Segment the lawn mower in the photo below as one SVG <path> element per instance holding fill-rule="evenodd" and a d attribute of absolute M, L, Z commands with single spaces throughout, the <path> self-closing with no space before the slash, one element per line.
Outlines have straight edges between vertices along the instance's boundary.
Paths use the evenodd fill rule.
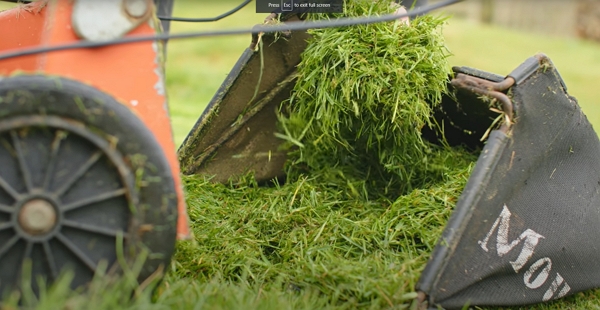
<path fill-rule="evenodd" d="M 89 282 L 99 267 L 118 268 L 117 259 L 130 263 L 144 253 L 147 258 L 139 277 L 144 279 L 161 272 L 172 255 L 176 238 L 186 238 L 188 234 L 185 205 L 179 175 L 179 168 L 172 136 L 165 93 L 162 42 L 147 42 L 132 45 L 110 46 L 96 50 L 84 49 L 14 58 L 0 63 L 2 114 L 2 163 L 0 215 L 0 260 L 0 291 L 20 284 L 23 262 L 28 261 L 33 279 L 42 276 L 50 281 L 56 279 L 66 267 L 74 271 L 73 287 Z M 121 37 L 125 34 L 154 34 L 161 28 L 155 17 L 154 3 L 147 1 L 60 1 L 33 1 L 0 13 L 0 50 L 66 43 L 80 40 L 95 41 Z"/>
<path fill-rule="evenodd" d="M 25 266 L 31 276 L 52 282 L 66 269 L 74 270 L 73 288 L 90 282 L 100 267 L 117 273 L 145 257 L 139 280 L 160 276 L 170 261 L 176 239 L 190 238 L 180 173 L 214 175 L 213 181 L 223 182 L 252 170 L 259 183 L 283 177 L 287 154 L 279 148 L 282 142 L 277 136 L 277 107 L 290 96 L 296 78 L 295 71 L 310 36 L 306 30 L 256 34 L 177 152 L 172 138 L 164 81 L 164 39 L 31 54 L 1 59 L 3 52 L 84 41 L 95 42 L 168 32 L 168 17 L 159 22 L 157 15 L 170 15 L 173 1 L 127 0 L 54 0 L 32 2 L 0 13 L 0 221 L 0 292 L 19 288 Z M 443 134 L 425 127 L 422 136 L 434 143 L 446 143 L 481 150 L 476 166 L 437 245 L 417 285 L 419 307 L 456 309 L 467 305 L 500 306 L 522 305 L 549 301 L 599 286 L 600 268 L 596 239 L 600 218 L 600 141 L 549 58 L 541 54 L 531 57 L 505 77 L 467 67 L 454 67 L 447 94 L 433 116 L 437 123 L 448 124 Z M 292 12 L 277 12 L 268 16 L 266 22 L 277 20 L 291 25 L 302 22 L 305 15 Z M 499 127 L 490 132 L 485 143 L 479 139 L 492 126 L 497 114 L 489 109 L 489 98 L 501 103 L 503 115 Z M 255 51 L 259 38 L 263 44 L 262 57 Z"/>

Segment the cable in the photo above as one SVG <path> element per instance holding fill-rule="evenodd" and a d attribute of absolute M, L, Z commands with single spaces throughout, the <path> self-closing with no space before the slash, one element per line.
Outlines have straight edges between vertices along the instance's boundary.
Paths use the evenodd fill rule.
<path fill-rule="evenodd" d="M 245 0 L 245 1 L 236 7 L 231 10 L 224 13 L 215 17 L 207 18 L 191 18 L 175 17 L 163 16 L 159 16 L 157 17 L 161 20 L 175 21 L 184 22 L 212 22 L 220 20 L 233 14 L 237 12 L 243 8 L 253 0 Z"/>
<path fill-rule="evenodd" d="M 438 3 L 416 9 L 404 14 L 388 14 L 372 17 L 350 18 L 341 18 L 333 20 L 319 21 L 291 22 L 286 24 L 272 25 L 258 25 L 250 29 L 237 29 L 196 32 L 173 34 L 163 34 L 147 36 L 130 36 L 119 39 L 95 42 L 87 41 L 80 41 L 73 43 L 43 47 L 28 48 L 0 54 L 0 60 L 43 53 L 85 48 L 94 48 L 112 45 L 128 44 L 149 41 L 156 41 L 178 39 L 209 37 L 246 34 L 268 33 L 290 31 L 300 31 L 318 28 L 326 28 L 343 27 L 384 22 L 394 21 L 404 17 L 412 17 L 430 12 L 431 11 L 464 1 L 465 0 L 447 0 Z"/>

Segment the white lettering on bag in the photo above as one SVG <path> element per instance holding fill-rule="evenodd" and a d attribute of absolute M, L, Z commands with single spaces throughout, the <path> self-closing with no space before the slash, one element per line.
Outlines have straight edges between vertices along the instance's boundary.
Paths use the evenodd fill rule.
<path fill-rule="evenodd" d="M 510 262 L 515 272 L 518 273 L 520 270 L 532 256 L 533 252 L 539 241 L 543 236 L 530 229 L 528 229 L 521 234 L 517 239 L 509 243 L 508 238 L 509 224 L 511 213 L 505 204 L 503 210 L 494 223 L 491 229 L 483 240 L 478 242 L 484 251 L 488 252 L 487 245 L 489 239 L 497 229 L 497 240 L 496 247 L 498 256 L 501 257 L 508 253 L 512 250 L 524 240 L 524 245 L 519 255 L 516 260 Z"/>
<path fill-rule="evenodd" d="M 508 237 L 509 233 L 511 212 L 505 204 L 500 214 L 483 240 L 477 242 L 485 252 L 489 252 L 488 245 L 490 239 L 496 232 L 496 250 L 498 257 L 502 257 L 510 252 L 521 243 L 524 243 L 517 258 L 513 261 L 509 261 L 515 273 L 519 273 L 532 257 L 540 240 L 546 237 L 530 229 L 525 230 L 518 238 L 509 242 Z M 524 272 L 523 279 L 525 286 L 530 289 L 537 289 L 543 286 L 547 281 L 550 276 L 552 268 L 552 262 L 550 258 L 544 257 L 531 264 L 528 269 Z M 542 301 L 547 301 L 560 298 L 566 295 L 571 289 L 562 276 L 556 272 L 556 276 L 543 296 Z M 556 293 L 562 287 L 557 295 Z"/>
<path fill-rule="evenodd" d="M 543 285 L 547 279 L 549 275 L 552 265 L 551 260 L 546 257 L 539 260 L 532 264 L 529 269 L 525 272 L 524 277 L 524 281 L 526 286 L 531 289 L 536 289 Z M 544 267 L 532 282 L 532 277 L 541 266 L 545 266 Z"/>
<path fill-rule="evenodd" d="M 557 273 L 557 275 L 555 279 L 544 295 L 543 297 L 543 301 L 550 301 L 560 286 L 564 283 L 564 285 L 562 289 L 559 293 L 555 298 L 556 299 L 563 297 L 569 292 L 571 288 L 570 287 L 564 280 L 561 275 Z"/>

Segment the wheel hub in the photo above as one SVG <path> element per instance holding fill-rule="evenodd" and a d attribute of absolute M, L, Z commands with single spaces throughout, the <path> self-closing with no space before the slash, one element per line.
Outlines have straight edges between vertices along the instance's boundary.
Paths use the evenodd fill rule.
<path fill-rule="evenodd" d="M 35 236 L 45 234 L 53 229 L 57 222 L 57 213 L 55 207 L 48 201 L 44 199 L 33 199 L 23 204 L 18 216 L 18 223 L 23 230 L 28 233 Z"/>
<path fill-rule="evenodd" d="M 0 290 L 8 296 L 15 292 L 20 296 L 37 295 L 67 271 L 71 275 L 70 288 L 76 290 L 85 287 L 101 274 L 121 275 L 124 268 L 134 268 L 142 251 L 151 253 L 140 268 L 138 277 L 140 281 L 157 276 L 159 268 L 167 265 L 174 249 L 176 232 L 178 197 L 169 161 L 155 135 L 135 113 L 106 93 L 77 81 L 36 74 L 5 78 L 0 84 L 0 100 L 3 104 L 0 131 Z"/>
<path fill-rule="evenodd" d="M 4 119 L 0 123 L 0 178 L 0 291 L 17 287 L 21 276 L 21 261 L 31 260 L 31 279 L 41 277 L 51 281 L 56 280 L 62 271 L 68 269 L 76 273 L 72 283 L 72 289 L 88 282 L 93 278 L 99 263 L 104 262 L 112 266 L 117 260 L 117 239 L 122 238 L 129 243 L 130 205 L 134 203 L 135 196 L 131 196 L 133 183 L 122 155 L 101 136 L 74 121 L 55 116 L 33 116 L 27 115 Z M 34 285 L 34 291 L 40 288 Z"/>

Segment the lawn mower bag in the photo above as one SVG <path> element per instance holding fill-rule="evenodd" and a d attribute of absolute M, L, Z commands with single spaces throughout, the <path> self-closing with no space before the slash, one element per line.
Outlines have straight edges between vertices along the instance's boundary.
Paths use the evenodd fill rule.
<path fill-rule="evenodd" d="M 600 285 L 600 214 L 600 141 L 574 98 L 569 96 L 565 85 L 550 59 L 541 54 L 530 58 L 506 77 L 463 67 L 455 68 L 447 94 L 434 115 L 438 124 L 445 123 L 444 137 L 438 137 L 434 131 L 425 129 L 422 136 L 434 142 L 445 141 L 451 145 L 464 145 L 482 151 L 454 212 L 417 285 L 420 307 L 456 309 L 464 306 L 523 305 L 549 301 Z M 179 150 L 179 157 L 184 174 L 215 174 L 214 181 L 225 182 L 231 177 L 253 170 L 258 182 L 282 176 L 286 153 L 278 148 L 282 141 L 275 136 L 277 120 L 276 110 L 280 103 L 288 98 L 295 83 L 295 68 L 306 45 L 307 32 L 284 34 L 287 40 L 275 40 L 269 35 L 262 36 L 263 58 L 254 48 L 259 38 L 255 36 L 253 44 L 243 54 Z M 491 128 L 497 113 L 490 110 L 490 99 L 501 104 L 502 116 L 499 128 L 490 132 L 485 145 L 479 140 Z"/>
<path fill-rule="evenodd" d="M 491 75 L 486 76 L 490 81 L 475 83 L 481 78 L 458 74 L 453 83 L 457 89 L 483 95 L 495 92 L 493 85 L 513 83 L 509 90 L 514 118 L 512 125 L 492 132 L 479 158 L 472 174 L 418 284 L 421 300 L 432 306 L 441 306 L 448 309 L 461 308 L 465 305 L 523 305 L 549 301 L 581 291 L 597 287 L 600 283 L 600 247 L 596 242 L 600 234 L 600 143 L 596 134 L 575 100 L 567 94 L 567 88 L 549 59 L 542 54 L 529 59 L 502 81 Z"/>

